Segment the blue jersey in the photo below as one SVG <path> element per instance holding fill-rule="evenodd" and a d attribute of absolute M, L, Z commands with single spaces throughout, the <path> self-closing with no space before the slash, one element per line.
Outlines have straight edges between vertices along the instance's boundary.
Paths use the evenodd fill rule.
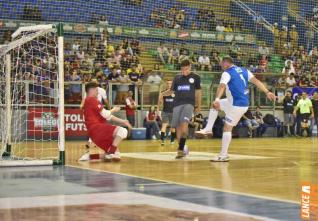
<path fill-rule="evenodd" d="M 221 83 L 227 84 L 226 93 L 227 98 L 231 104 L 232 103 L 233 106 L 244 107 L 248 107 L 249 105 L 249 95 L 248 84 L 249 80 L 253 77 L 253 75 L 250 71 L 245 68 L 235 66 L 231 66 L 233 67 L 228 68 L 222 75 L 220 84 Z"/>

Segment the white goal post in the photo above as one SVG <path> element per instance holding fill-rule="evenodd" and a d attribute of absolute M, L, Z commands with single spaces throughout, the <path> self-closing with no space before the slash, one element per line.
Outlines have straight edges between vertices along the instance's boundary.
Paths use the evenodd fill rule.
<path fill-rule="evenodd" d="M 1 143 L 0 150 L 0 166 L 20 166 L 43 165 L 65 165 L 65 159 L 64 98 L 64 48 L 63 27 L 62 23 L 54 25 L 41 25 L 21 27 L 12 34 L 12 41 L 6 45 L 0 46 L 0 112 L 1 116 L 0 123 L 0 139 Z"/>

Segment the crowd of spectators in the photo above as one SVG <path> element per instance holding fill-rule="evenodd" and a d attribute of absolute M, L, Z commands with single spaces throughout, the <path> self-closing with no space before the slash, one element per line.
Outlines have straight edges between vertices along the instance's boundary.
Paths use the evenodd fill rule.
<path fill-rule="evenodd" d="M 166 28 L 179 29 L 184 28 L 186 16 L 185 10 L 179 9 L 176 8 L 178 7 L 173 7 L 168 10 L 166 10 L 163 8 L 156 8 L 151 12 L 150 19 L 154 24 L 154 27 L 159 28 Z"/>

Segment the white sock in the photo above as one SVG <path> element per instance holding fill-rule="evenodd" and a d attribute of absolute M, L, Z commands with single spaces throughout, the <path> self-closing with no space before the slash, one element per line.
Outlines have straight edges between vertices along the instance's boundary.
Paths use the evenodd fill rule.
<path fill-rule="evenodd" d="M 223 132 L 222 141 L 222 147 L 220 155 L 223 156 L 227 156 L 228 154 L 228 150 L 232 137 L 232 132 Z"/>
<path fill-rule="evenodd" d="M 218 115 L 218 111 L 217 111 L 214 109 L 210 109 L 208 119 L 208 121 L 206 127 L 202 130 L 208 131 L 212 131 L 213 126 L 214 126 L 215 121 Z"/>
<path fill-rule="evenodd" d="M 89 138 L 88 143 L 91 144 L 92 144 L 92 142 L 91 138 Z"/>

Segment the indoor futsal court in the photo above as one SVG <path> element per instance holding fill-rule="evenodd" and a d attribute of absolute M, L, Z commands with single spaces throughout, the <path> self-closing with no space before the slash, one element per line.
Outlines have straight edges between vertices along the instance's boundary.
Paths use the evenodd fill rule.
<path fill-rule="evenodd" d="M 76 0 L 0 0 L 0 221 L 318 221 L 318 2 L 313 0 Z"/>

